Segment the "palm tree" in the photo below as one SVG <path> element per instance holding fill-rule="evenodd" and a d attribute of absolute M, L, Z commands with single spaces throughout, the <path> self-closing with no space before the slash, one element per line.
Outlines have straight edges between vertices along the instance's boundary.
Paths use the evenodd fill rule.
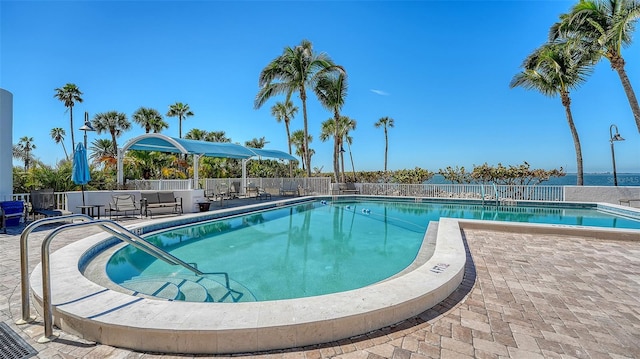
<path fill-rule="evenodd" d="M 270 142 L 266 140 L 264 136 L 260 138 L 253 138 L 252 140 L 246 141 L 245 142 L 245 146 L 248 147 L 253 148 L 260 149 L 264 148 L 265 145 L 269 143 Z"/>
<path fill-rule="evenodd" d="M 108 139 L 95 139 L 91 144 L 89 149 L 91 152 L 89 158 L 92 159 L 93 163 L 101 165 L 105 168 L 110 167 L 114 167 L 117 163 L 117 152 L 114 152 L 114 148 L 112 140 Z"/>
<path fill-rule="evenodd" d="M 63 128 L 57 127 L 56 127 L 51 130 L 50 134 L 52 139 L 54 140 L 56 144 L 60 144 L 62 145 L 65 156 L 66 159 L 69 160 L 68 154 L 66 150 L 66 148 L 64 144 L 64 137 L 66 134 Z"/>
<path fill-rule="evenodd" d="M 355 169 L 350 145 L 353 143 L 353 137 L 349 135 L 349 132 L 356 129 L 357 121 L 346 116 L 341 116 L 340 121 L 342 127 L 344 132 L 344 142 L 346 142 L 348 147 L 351 164 L 352 165 L 353 179 L 355 182 Z M 341 149 L 342 166 L 343 176 L 344 174 L 344 161 L 343 156 L 344 152 L 342 147 Z"/>
<path fill-rule="evenodd" d="M 176 102 L 175 104 L 169 106 L 169 110 L 166 115 L 170 117 L 179 117 L 179 138 L 182 138 L 182 121 L 187 117 L 193 116 L 194 114 L 190 109 L 188 104 L 184 104 L 180 102 Z"/>
<path fill-rule="evenodd" d="M 312 45 L 308 40 L 303 40 L 298 46 L 285 48 L 282 54 L 270 62 L 261 72 L 259 76 L 259 85 L 260 89 L 254 101 L 254 106 L 257 110 L 270 98 L 279 94 L 286 94 L 286 101 L 290 100 L 292 93 L 298 92 L 302 104 L 304 123 L 303 139 L 305 148 L 309 147 L 306 141 L 309 139 L 306 100 L 307 100 L 306 89 L 314 86 L 320 76 L 328 72 L 335 71 L 345 72 L 343 68 L 334 64 L 325 53 L 316 54 L 313 52 Z M 303 160 L 306 164 L 307 175 L 311 176 L 310 159 L 309 152 L 305 152 Z"/>
<path fill-rule="evenodd" d="M 389 117 L 383 117 L 373 124 L 377 128 L 383 127 L 384 131 L 385 139 L 385 147 L 384 168 L 385 173 L 387 170 L 388 148 L 388 128 L 393 128 L 394 126 L 394 119 Z"/>
<path fill-rule="evenodd" d="M 307 136 L 305 141 L 304 130 L 297 130 L 292 133 L 291 140 L 294 147 L 296 147 L 296 152 L 294 153 L 304 159 L 308 157 L 311 157 L 314 150 L 306 147 L 311 143 L 313 139 L 311 135 Z M 302 163 L 303 171 L 305 171 L 305 163 L 303 160 Z"/>
<path fill-rule="evenodd" d="M 511 88 L 519 86 L 529 89 L 537 90 L 543 94 L 551 97 L 560 96 L 565 112 L 575 147 L 577 166 L 577 185 L 583 185 L 583 162 L 580 142 L 571 111 L 571 100 L 568 91 L 579 86 L 593 70 L 592 62 L 589 57 L 566 42 L 546 43 L 529 55 L 522 65 L 523 71 L 515 75 L 510 84 Z"/>
<path fill-rule="evenodd" d="M 205 135 L 204 139 L 205 141 L 214 142 L 231 142 L 230 138 L 226 137 L 225 131 L 210 131 Z"/>
<path fill-rule="evenodd" d="M 152 108 L 141 107 L 135 111 L 132 116 L 132 120 L 143 128 L 145 129 L 145 133 L 149 133 L 153 130 L 154 133 L 158 133 L 164 129 L 168 128 L 168 124 L 163 119 L 161 114 L 156 110 Z"/>
<path fill-rule="evenodd" d="M 71 83 L 67 83 L 64 87 L 55 89 L 56 93 L 54 97 L 63 102 L 64 106 L 68 108 L 70 113 L 70 128 L 72 147 L 72 153 L 75 153 L 75 139 L 74 135 L 73 114 L 73 107 L 77 101 L 79 103 L 83 102 L 81 95 L 83 94 L 75 84 Z"/>
<path fill-rule="evenodd" d="M 339 123 L 340 117 L 340 110 L 344 104 L 347 93 L 347 87 L 346 74 L 342 73 L 336 73 L 335 75 L 331 74 L 326 74 L 320 77 L 314 90 L 322 106 L 333 112 L 334 120 L 334 124 Z M 334 166 L 334 171 L 336 182 L 338 178 L 338 173 L 340 173 L 340 167 L 338 161 L 343 134 L 340 133 L 341 126 L 333 126 L 334 132 L 333 162 Z M 342 168 L 342 182 L 344 182 L 344 168 Z"/>
<path fill-rule="evenodd" d="M 344 159 L 343 144 L 344 142 L 351 143 L 353 138 L 348 135 L 351 130 L 355 129 L 356 125 L 356 121 L 346 116 L 341 116 L 337 122 L 337 127 L 335 119 L 331 118 L 325 121 L 321 125 L 321 133 L 319 138 L 324 142 L 325 141 L 332 137 L 334 138 L 334 143 L 337 143 L 339 156 L 338 154 L 334 159 L 334 164 L 338 162 L 338 156 L 341 164 L 334 173 L 334 178 L 337 183 L 340 175 L 340 181 L 345 183 L 344 168 Z"/>
<path fill-rule="evenodd" d="M 298 111 L 298 109 L 289 99 L 284 102 L 277 102 L 271 109 L 271 113 L 276 119 L 277 123 L 284 122 L 286 129 L 288 144 L 288 148 L 290 156 L 292 153 L 292 147 L 290 129 L 290 122 Z M 292 164 L 289 160 L 289 167 L 290 177 L 294 176 L 292 170 Z"/>
<path fill-rule="evenodd" d="M 120 136 L 122 132 L 130 129 L 131 125 L 126 116 L 126 114 L 115 111 L 110 111 L 108 112 L 96 114 L 91 124 L 99 135 L 103 132 L 107 132 L 111 135 L 111 139 L 113 148 L 113 152 L 117 157 L 118 149 L 116 138 Z"/>
<path fill-rule="evenodd" d="M 625 61 L 622 56 L 621 49 L 631 44 L 631 35 L 640 14 L 640 3 L 635 0 L 581 0 L 571 10 L 568 14 L 561 15 L 560 21 L 552 26 L 549 37 L 551 41 L 565 38 L 590 52 L 596 61 L 604 57 L 610 61 L 611 66 L 618 74 L 632 110 L 639 133 L 640 131 L 640 107 L 625 69 Z"/>
<path fill-rule="evenodd" d="M 193 129 L 192 129 L 185 135 L 185 139 L 189 139 L 193 140 L 204 141 L 208 133 L 207 131 L 195 128 Z"/>
<path fill-rule="evenodd" d="M 12 149 L 12 157 L 23 161 L 25 171 L 29 170 L 30 163 L 33 159 L 32 152 L 37 146 L 32 142 L 34 141 L 33 137 L 24 136 L 19 140 L 18 144 L 14 145 Z"/>

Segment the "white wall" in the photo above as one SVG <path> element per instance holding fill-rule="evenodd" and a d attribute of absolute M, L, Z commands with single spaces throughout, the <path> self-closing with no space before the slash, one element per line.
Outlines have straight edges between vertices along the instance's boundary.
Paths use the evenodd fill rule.
<path fill-rule="evenodd" d="M 0 89 L 0 201 L 11 200 L 13 191 L 12 172 L 12 149 L 13 145 L 12 134 L 13 108 L 13 95 L 9 92 L 3 89 Z"/>

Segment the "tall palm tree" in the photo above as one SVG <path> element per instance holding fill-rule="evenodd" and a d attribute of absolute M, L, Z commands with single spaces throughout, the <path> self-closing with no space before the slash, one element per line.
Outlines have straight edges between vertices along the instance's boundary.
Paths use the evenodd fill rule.
<path fill-rule="evenodd" d="M 340 111 L 344 104 L 347 93 L 347 87 L 346 74 L 338 72 L 334 74 L 326 74 L 320 77 L 314 90 L 322 106 L 331 111 L 334 117 L 334 124 L 339 123 L 340 117 Z M 336 182 L 340 171 L 340 167 L 338 162 L 343 134 L 339 133 L 342 126 L 333 126 L 334 131 L 333 138 L 334 136 L 333 159 L 334 171 Z M 342 182 L 344 182 L 344 168 L 342 168 Z"/>
<path fill-rule="evenodd" d="M 547 96 L 554 97 L 559 94 L 562 104 L 565 108 L 565 113 L 574 144 L 576 154 L 577 170 L 577 185 L 583 185 L 583 161 L 579 136 L 573 120 L 569 90 L 579 86 L 593 70 L 592 62 L 590 58 L 566 42 L 556 42 L 543 45 L 526 58 L 522 66 L 523 71 L 515 75 L 510 84 L 511 89 L 518 86 L 528 89 L 534 89 Z"/>
<path fill-rule="evenodd" d="M 50 134 L 52 139 L 54 140 L 56 144 L 60 144 L 62 145 L 65 156 L 66 159 L 69 160 L 69 157 L 64 144 L 64 137 L 66 134 L 63 128 L 59 127 L 56 127 L 51 130 Z"/>
<path fill-rule="evenodd" d="M 131 125 L 126 116 L 126 114 L 115 111 L 110 111 L 108 112 L 96 114 L 91 124 L 99 135 L 103 132 L 107 132 L 111 135 L 111 139 L 113 147 L 113 153 L 117 155 L 118 152 L 117 139 L 123 132 L 130 129 Z"/>
<path fill-rule="evenodd" d="M 56 88 L 54 97 L 63 102 L 65 107 L 69 108 L 70 118 L 70 130 L 72 146 L 72 153 L 75 153 L 75 139 L 74 135 L 73 114 L 73 108 L 76 102 L 81 103 L 83 102 L 82 95 L 83 94 L 75 84 L 71 83 L 67 83 L 66 85 L 60 88 Z"/>
<path fill-rule="evenodd" d="M 286 47 L 281 55 L 270 62 L 261 72 L 259 76 L 259 91 L 254 101 L 254 106 L 257 110 L 271 97 L 281 94 L 286 94 L 286 101 L 290 100 L 292 94 L 298 92 L 302 105 L 304 122 L 303 139 L 305 148 L 309 147 L 307 141 L 309 137 L 308 130 L 308 122 L 306 102 L 307 98 L 306 88 L 313 88 L 319 76 L 327 72 L 336 71 L 345 72 L 342 67 L 334 64 L 332 60 L 324 53 L 317 54 L 313 52 L 312 44 L 307 40 L 303 40 L 300 44 L 294 47 Z M 307 176 L 311 175 L 310 157 L 307 151 L 303 160 L 306 164 Z"/>
<path fill-rule="evenodd" d="M 292 147 L 290 129 L 290 123 L 293 118 L 298 111 L 298 107 L 295 106 L 289 99 L 284 102 L 277 102 L 271 109 L 271 114 L 275 117 L 277 122 L 284 122 L 286 130 L 287 136 L 288 145 L 288 149 L 290 156 L 292 153 Z M 292 167 L 291 161 L 289 161 L 289 172 L 291 178 L 293 176 Z"/>
<path fill-rule="evenodd" d="M 297 130 L 292 133 L 291 139 L 293 146 L 296 147 L 296 155 L 300 156 L 303 160 L 308 157 L 311 157 L 314 150 L 307 147 L 313 140 L 312 136 L 310 134 L 305 140 L 305 135 L 303 130 Z M 306 162 L 302 161 L 303 172 L 306 170 L 305 163 Z"/>
<path fill-rule="evenodd" d="M 25 171 L 29 171 L 30 163 L 33 158 L 32 152 L 37 146 L 32 142 L 34 141 L 33 137 L 23 136 L 25 137 L 20 138 L 19 142 L 13 146 L 12 151 L 12 157 L 23 161 Z"/>
<path fill-rule="evenodd" d="M 636 0 L 582 0 L 571 9 L 568 14 L 561 15 L 560 21 L 552 26 L 550 32 L 550 41 L 566 38 L 592 53 L 596 61 L 603 57 L 609 60 L 612 68 L 618 74 L 632 110 L 639 133 L 640 131 L 640 107 L 625 69 L 625 61 L 622 56 L 621 49 L 631 44 L 631 37 L 640 14 L 640 3 Z"/>
<path fill-rule="evenodd" d="M 182 121 L 187 117 L 193 116 L 194 114 L 190 109 L 188 104 L 184 104 L 180 102 L 176 102 L 175 104 L 169 106 L 169 110 L 166 115 L 170 117 L 179 117 L 179 138 L 182 138 Z"/>
<path fill-rule="evenodd" d="M 355 180 L 355 170 L 351 148 L 350 146 L 353 142 L 353 137 L 349 135 L 349 132 L 356 129 L 357 121 L 346 116 L 341 116 L 340 121 L 344 134 L 344 140 L 347 144 L 351 163 L 352 167 L 353 177 L 354 182 Z M 343 157 L 344 153 L 343 148 L 341 148 L 342 168 L 343 174 L 344 176 L 344 161 Z"/>
<path fill-rule="evenodd" d="M 349 131 L 355 129 L 356 125 L 356 121 L 346 116 L 341 116 L 337 122 L 333 117 L 325 121 L 321 125 L 321 133 L 319 138 L 324 142 L 325 141 L 332 137 L 334 138 L 334 143 L 337 143 L 339 155 L 334 158 L 334 162 L 338 164 L 337 171 L 334 171 L 334 178 L 337 183 L 339 176 L 341 182 L 345 182 L 344 169 L 344 160 L 343 143 L 346 141 L 351 144 L 352 139 L 349 135 Z"/>
<path fill-rule="evenodd" d="M 383 127 L 382 128 L 384 129 L 385 141 L 385 146 L 384 167 L 384 171 L 386 172 L 387 171 L 388 149 L 388 128 L 393 128 L 394 126 L 394 119 L 389 117 L 383 117 L 373 124 L 377 128 Z"/>
<path fill-rule="evenodd" d="M 158 133 L 164 129 L 168 128 L 168 124 L 163 119 L 161 114 L 156 110 L 152 108 L 141 107 L 135 111 L 132 116 L 132 120 L 143 128 L 145 129 L 145 133 L 149 133 L 153 130 L 154 133 Z"/>

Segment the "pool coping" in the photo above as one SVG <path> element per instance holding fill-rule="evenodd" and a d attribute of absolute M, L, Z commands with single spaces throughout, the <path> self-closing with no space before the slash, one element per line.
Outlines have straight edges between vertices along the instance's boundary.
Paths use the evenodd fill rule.
<path fill-rule="evenodd" d="M 631 230 L 607 230 L 575 226 L 530 224 L 442 218 L 438 224 L 436 247 L 432 257 L 422 265 L 404 275 L 356 290 L 314 297 L 264 302 L 240 303 L 200 303 L 168 301 L 135 297 L 100 286 L 83 276 L 78 266 L 69 266 L 104 242 L 109 236 L 105 234 L 94 235 L 66 246 L 53 254 L 51 262 L 52 284 L 55 323 L 60 328 L 86 339 L 109 345 L 137 350 L 171 353 L 212 354 L 244 353 L 297 347 L 330 342 L 370 332 L 402 321 L 417 315 L 441 302 L 458 287 L 462 280 L 466 258 L 461 228 L 485 228 L 491 230 L 526 231 L 532 233 L 557 233 L 590 236 L 608 239 L 639 239 L 638 232 Z M 36 304 L 41 306 L 42 290 L 41 268 L 39 264 L 31 275 L 31 285 Z M 150 227 L 165 220 L 160 219 L 133 226 L 132 229 Z M 203 218 L 196 214 L 184 220 Z"/>

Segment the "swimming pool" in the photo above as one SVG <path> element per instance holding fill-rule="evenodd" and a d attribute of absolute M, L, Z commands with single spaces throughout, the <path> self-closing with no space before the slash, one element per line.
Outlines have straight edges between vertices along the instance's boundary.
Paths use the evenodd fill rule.
<path fill-rule="evenodd" d="M 640 241 L 640 231 L 636 229 L 590 227 L 575 225 L 555 225 L 448 218 L 443 217 L 437 222 L 430 222 L 416 261 L 395 276 L 360 288 L 330 294 L 291 299 L 229 303 L 193 302 L 152 298 L 118 286 L 106 278 L 105 264 L 124 244 L 107 233 L 96 234 L 71 243 L 53 253 L 50 267 L 55 324 L 62 330 L 78 334 L 85 339 L 119 347 L 151 352 L 205 354 L 243 353 L 299 347 L 331 342 L 372 332 L 417 316 L 445 300 L 456 302 L 461 298 L 449 296 L 463 284 L 468 288 L 473 285 L 473 261 L 465 247 L 464 230 L 503 231 L 549 235 L 560 240 L 565 235 L 604 240 L 623 240 Z M 132 231 L 145 237 L 169 229 L 259 211 L 302 205 L 310 201 L 310 197 L 297 197 L 241 207 L 147 221 L 127 226 Z M 640 211 L 615 205 L 597 204 L 591 208 L 601 212 L 618 212 L 629 218 L 640 218 Z M 31 290 L 37 303 L 42 301 L 42 267 L 38 264 L 31 275 Z M 398 205 L 398 210 L 413 212 L 413 204 L 424 199 L 414 198 L 399 201 L 395 198 L 384 198 Z M 374 219 L 376 212 L 372 204 L 370 213 L 356 212 Z M 379 203 L 379 197 L 353 197 Z M 183 284 L 174 277 L 173 290 Z M 319 201 L 331 201 L 332 197 L 314 197 Z M 344 201 L 336 201 L 329 205 L 346 206 Z M 458 201 L 462 204 L 477 205 L 481 202 Z M 434 246 L 423 246 L 432 239 Z M 558 204 L 549 204 L 556 209 Z"/>
<path fill-rule="evenodd" d="M 421 247 L 429 222 L 445 217 L 516 222 L 640 229 L 640 220 L 613 215 L 590 205 L 577 204 L 560 206 L 497 206 L 473 204 L 393 201 L 354 200 L 318 201 L 172 229 L 148 236 L 147 240 L 189 263 L 195 263 L 202 272 L 225 272 L 230 278 L 230 287 L 236 295 L 226 291 L 219 275 L 198 277 L 183 268 L 172 266 L 128 245 L 116 252 L 107 265 L 107 273 L 112 281 L 131 290 L 172 300 L 219 302 L 264 301 L 297 298 L 328 294 L 356 289 L 384 280 L 400 272 L 412 263 Z"/>

